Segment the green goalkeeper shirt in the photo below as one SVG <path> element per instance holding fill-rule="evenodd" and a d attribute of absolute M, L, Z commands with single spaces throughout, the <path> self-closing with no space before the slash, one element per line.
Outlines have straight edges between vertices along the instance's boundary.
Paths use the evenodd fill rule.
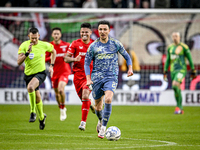
<path fill-rule="evenodd" d="M 38 40 L 38 42 L 37 44 L 32 46 L 32 50 L 29 55 L 25 60 L 25 68 L 24 73 L 27 75 L 37 74 L 36 73 L 44 71 L 46 69 L 45 64 L 45 53 L 46 51 L 50 52 L 54 49 L 53 45 L 47 42 L 45 42 Z M 25 54 L 28 50 L 30 44 L 30 40 L 23 42 L 20 46 L 18 52 L 18 54 L 24 53 Z"/>
<path fill-rule="evenodd" d="M 164 67 L 164 71 L 167 71 L 170 64 L 170 71 L 172 72 L 181 71 L 186 72 L 187 70 L 186 58 L 188 59 L 191 69 L 194 69 L 194 65 L 192 59 L 189 47 L 185 44 L 181 42 L 177 45 L 174 44 L 174 43 L 168 46 L 167 53 L 167 57 L 166 62 Z M 178 48 L 179 50 L 182 46 L 182 50 L 177 54 Z"/>

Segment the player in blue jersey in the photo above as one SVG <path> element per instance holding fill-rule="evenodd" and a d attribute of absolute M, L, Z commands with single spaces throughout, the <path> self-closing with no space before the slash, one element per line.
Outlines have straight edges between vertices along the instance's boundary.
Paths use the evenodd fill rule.
<path fill-rule="evenodd" d="M 99 120 L 98 121 L 97 127 L 98 137 L 100 138 L 104 138 L 104 133 L 105 135 L 106 127 L 111 113 L 112 105 L 111 107 L 112 98 L 116 89 L 118 82 L 118 75 L 119 71 L 118 60 L 118 52 L 125 58 L 127 63 L 128 69 L 128 77 L 133 75 L 132 64 L 131 58 L 130 57 L 126 51 L 121 43 L 117 40 L 113 38 L 108 36 L 110 31 L 110 25 L 108 21 L 103 20 L 98 23 L 98 32 L 100 36 L 100 38 L 99 38 L 92 43 L 88 49 L 86 54 L 84 68 L 85 66 L 85 72 L 87 80 L 87 86 L 92 86 L 93 91 L 92 94 L 95 100 L 95 112 Z M 93 68 L 91 76 L 90 75 L 90 67 L 89 67 L 92 60 L 93 60 Z M 105 104 L 104 109 L 102 114 L 102 111 L 104 94 L 105 96 Z"/>

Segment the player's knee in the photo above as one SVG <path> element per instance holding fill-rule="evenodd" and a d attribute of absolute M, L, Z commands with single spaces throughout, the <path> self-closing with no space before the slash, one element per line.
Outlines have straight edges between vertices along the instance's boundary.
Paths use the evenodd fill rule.
<path fill-rule="evenodd" d="M 30 84 L 30 86 L 29 84 L 27 88 L 28 92 L 33 92 L 35 90 L 34 86 Z"/>
<path fill-rule="evenodd" d="M 64 94 L 64 90 L 63 89 L 59 89 L 58 92 L 61 96 L 62 95 Z"/>
<path fill-rule="evenodd" d="M 83 94 L 82 97 L 82 99 L 89 99 L 89 96 L 87 94 Z"/>
<path fill-rule="evenodd" d="M 112 101 L 112 97 L 105 97 L 105 103 L 106 103 L 110 104 Z"/>

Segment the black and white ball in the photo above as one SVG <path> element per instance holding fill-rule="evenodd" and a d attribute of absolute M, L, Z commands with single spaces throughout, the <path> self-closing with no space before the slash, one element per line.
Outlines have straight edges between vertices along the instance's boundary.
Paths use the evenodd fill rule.
<path fill-rule="evenodd" d="M 110 126 L 112 127 L 109 127 L 106 131 L 105 135 L 108 140 L 115 141 L 119 140 L 121 136 L 121 132 L 119 128 L 115 126 Z"/>

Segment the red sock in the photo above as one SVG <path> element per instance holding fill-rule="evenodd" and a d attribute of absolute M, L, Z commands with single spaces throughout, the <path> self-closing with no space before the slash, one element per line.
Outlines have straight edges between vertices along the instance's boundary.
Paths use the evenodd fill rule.
<path fill-rule="evenodd" d="M 64 103 L 60 103 L 60 104 L 59 108 L 62 109 L 66 108 L 65 107 L 65 104 Z"/>
<path fill-rule="evenodd" d="M 86 122 L 88 114 L 90 107 L 91 104 L 90 99 L 82 99 L 82 120 L 80 120 Z"/>

